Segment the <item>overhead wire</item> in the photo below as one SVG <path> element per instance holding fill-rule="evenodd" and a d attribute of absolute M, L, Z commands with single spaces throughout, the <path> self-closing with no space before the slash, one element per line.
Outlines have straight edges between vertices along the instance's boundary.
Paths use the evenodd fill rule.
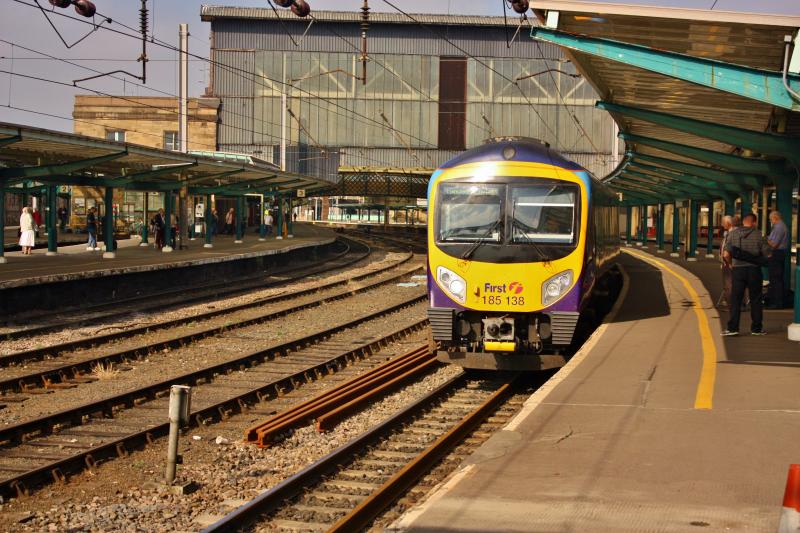
<path fill-rule="evenodd" d="M 402 134 L 435 148 L 434 144 L 411 134 L 386 125 L 378 120 L 349 109 L 339 103 L 294 86 L 284 81 L 271 78 L 262 74 L 260 77 L 273 83 L 296 90 L 318 100 L 323 101 L 352 115 L 361 118 L 360 123 L 391 130 Z M 261 82 L 256 75 L 241 68 L 231 66 L 188 52 L 188 56 L 206 61 L 210 64 L 249 80 L 262 87 L 273 90 L 274 88 Z M 135 35 L 107 26 L 102 26 L 98 28 L 131 38 L 140 40 L 140 35 Z M 150 41 L 156 45 L 177 52 L 178 48 L 153 36 Z M 55 14 L 84 24 L 92 24 L 91 22 L 56 11 Z M 114 19 L 114 23 L 127 29 L 138 32 L 138 30 Z M 34 8 L 38 7 L 23 0 L 11 0 L 17 3 Z M 327 111 L 331 111 L 312 101 L 306 103 Z M 334 113 L 340 116 L 348 116 L 338 112 Z M 97 16 L 103 16 L 99 12 Z"/>
<path fill-rule="evenodd" d="M 45 58 L 55 60 L 93 72 L 98 73 L 101 71 L 75 63 L 71 60 L 56 57 L 41 51 L 30 48 L 16 43 L 12 43 L 4 39 L 0 38 L 0 42 L 8 44 L 32 53 L 42 54 Z M 168 92 L 112 75 L 107 76 L 120 81 L 124 83 L 170 97 L 177 98 L 179 96 Z M 242 132 L 263 135 L 279 142 L 280 138 L 268 134 L 233 126 L 227 125 L 225 126 Z M 144 104 L 137 101 L 138 104 L 150 107 L 155 107 L 160 110 L 166 111 L 179 115 L 178 111 L 151 105 Z M 218 124 L 216 120 L 210 120 L 197 117 L 193 120 L 195 121 Z M 252 118 L 251 116 L 229 111 L 225 112 L 237 117 Z M 77 88 L 97 93 L 94 89 L 79 86 L 73 82 L 71 85 Z M 204 107 L 212 110 L 212 106 L 206 105 L 198 99 L 197 103 L 199 107 Z M 126 96 L 113 96 L 109 94 L 103 93 L 100 95 L 114 97 L 126 100 Z M 279 123 L 262 120 L 265 124 L 280 126 Z"/>
<path fill-rule="evenodd" d="M 427 101 L 435 103 L 439 102 L 428 95 L 425 92 L 413 85 L 391 69 L 388 68 L 386 64 L 378 59 L 374 55 L 368 54 L 367 58 L 384 68 L 384 70 L 398 79 L 405 85 L 429 100 Z M 328 25 L 323 25 L 323 27 L 332 34 L 342 40 L 350 46 L 356 51 L 360 51 L 359 47 L 355 44 Z M 481 125 L 469 120 L 465 117 L 466 122 L 480 129 L 484 129 Z M 308 16 L 315 20 L 313 14 Z"/>
<path fill-rule="evenodd" d="M 479 58 L 470 53 L 462 47 L 455 43 L 447 37 L 428 25 L 425 25 L 410 14 L 401 9 L 389 0 L 381 0 L 386 4 L 414 22 L 448 43 L 461 53 L 488 69 L 515 86 L 527 104 L 539 118 L 544 126 L 553 136 L 554 141 L 557 147 L 560 144 L 557 133 L 552 129 L 548 123 L 536 108 L 522 88 L 520 87 L 518 82 L 500 72 Z"/>
<path fill-rule="evenodd" d="M 547 128 L 554 136 L 555 143 L 557 148 L 561 143 L 557 135 L 550 127 L 519 85 L 517 80 L 513 80 L 509 78 L 453 42 L 446 36 L 419 21 L 414 17 L 404 11 L 388 0 L 381 0 L 386 4 L 390 6 L 414 22 L 443 39 L 459 51 L 515 86 L 526 101 Z M 549 74 L 561 101 L 565 109 L 581 131 L 601 159 L 605 162 L 604 152 L 600 151 L 586 131 L 579 119 L 569 110 L 552 73 L 552 68 L 545 71 Z M 546 61 L 544 53 L 540 45 L 537 40 L 536 44 L 542 58 Z"/>
<path fill-rule="evenodd" d="M 100 96 L 115 98 L 135 104 L 161 111 L 171 112 L 176 115 L 178 112 L 167 108 L 146 104 L 130 98 L 106 93 L 96 90 L 77 86 L 78 88 L 92 92 Z M 69 87 L 77 87 L 70 83 L 19 73 L 15 73 L 0 69 L 0 74 L 7 74 L 36 81 L 44 82 Z M 48 114 L 28 109 L 13 106 L 9 104 L 4 107 L 16 109 L 46 116 L 52 116 L 55 118 L 66 118 L 60 115 Z M 129 128 L 124 131 L 157 137 L 163 139 L 163 135 Z M 109 123 L 95 123 L 78 119 L 73 119 L 76 121 L 99 126 L 109 129 Z M 210 147 L 211 151 L 216 151 L 216 145 L 206 144 L 201 145 Z M 295 151 L 290 151 L 287 153 L 302 153 L 299 149 Z M 198 121 L 205 122 L 217 122 L 206 120 L 198 119 Z M 192 143 L 200 145 L 200 144 L 193 140 Z M 336 151 L 328 151 L 332 154 Z"/>
<path fill-rule="evenodd" d="M 574 113 L 575 112 L 570 111 L 560 89 L 559 85 L 556 81 L 553 71 L 555 69 L 548 68 L 546 71 L 550 77 L 557 94 L 564 108 L 582 133 L 582 136 L 585 137 L 603 162 L 603 165 L 607 163 L 603 152 L 600 151 L 586 131 L 583 125 Z M 534 40 L 541 56 L 544 58 L 544 53 L 538 40 Z M 577 145 L 579 138 L 573 146 Z"/>

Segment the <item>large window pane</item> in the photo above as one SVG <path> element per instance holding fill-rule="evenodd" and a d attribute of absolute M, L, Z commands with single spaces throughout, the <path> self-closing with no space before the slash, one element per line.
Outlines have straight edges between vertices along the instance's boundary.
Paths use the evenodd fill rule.
<path fill-rule="evenodd" d="M 440 186 L 440 208 L 439 241 L 469 241 L 486 240 L 492 242 L 502 242 L 503 238 L 502 209 L 506 186 L 500 185 L 474 184 L 463 183 L 449 184 L 445 183 Z"/>
<path fill-rule="evenodd" d="M 577 196 L 577 188 L 572 185 L 542 185 L 516 186 L 512 188 L 512 242 L 519 243 L 546 243 L 569 244 L 573 243 L 575 236 L 574 228 Z"/>

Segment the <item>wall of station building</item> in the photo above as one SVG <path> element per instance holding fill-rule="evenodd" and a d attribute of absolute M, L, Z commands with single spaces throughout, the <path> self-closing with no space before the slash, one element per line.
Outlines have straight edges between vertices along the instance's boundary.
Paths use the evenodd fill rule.
<path fill-rule="evenodd" d="M 432 38 L 428 29 L 412 24 L 371 24 L 368 36 L 369 58 L 366 84 L 362 83 L 359 53 L 330 30 L 358 44 L 358 24 L 316 22 L 300 40 L 306 24 L 287 23 L 301 46 L 294 47 L 283 26 L 273 20 L 217 19 L 212 20 L 212 58 L 215 62 L 208 91 L 222 102 L 219 137 L 220 149 L 248 153 L 273 153 L 281 137 L 281 93 L 287 91 L 287 134 L 290 145 L 326 146 L 338 153 L 341 166 L 436 167 L 465 148 L 470 148 L 493 136 L 516 135 L 542 139 L 600 177 L 615 167 L 613 122 L 609 114 L 594 107 L 597 95 L 557 47 L 535 43 L 528 35 L 530 27 L 524 28 L 508 48 L 503 26 L 461 27 L 434 26 L 435 31 L 445 32 L 452 43 Z M 476 57 L 466 57 L 455 45 Z M 459 140 L 452 140 L 453 127 Z"/>
<path fill-rule="evenodd" d="M 111 97 L 87 95 L 77 95 L 73 104 L 74 133 L 94 138 L 122 141 L 158 149 L 177 150 L 178 114 L 178 100 L 171 97 Z M 188 104 L 188 149 L 214 151 L 217 144 L 217 126 L 220 103 L 216 98 L 190 98 Z M 145 213 L 145 193 L 140 191 L 128 191 L 119 188 L 113 192 L 117 231 L 139 232 L 141 227 L 163 204 L 163 193 L 149 193 L 147 200 L 147 213 Z M 85 229 L 87 213 L 90 207 L 96 207 L 101 215 L 105 213 L 104 191 L 101 187 L 73 186 L 64 188 L 59 197 L 69 210 L 69 228 L 78 231 Z"/>

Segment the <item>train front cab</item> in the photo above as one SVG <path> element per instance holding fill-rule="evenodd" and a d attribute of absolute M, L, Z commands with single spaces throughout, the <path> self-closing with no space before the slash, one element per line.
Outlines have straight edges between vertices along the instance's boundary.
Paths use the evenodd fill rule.
<path fill-rule="evenodd" d="M 454 167 L 434 176 L 430 185 L 429 204 L 434 210 L 428 226 L 428 261 L 429 315 L 433 340 L 440 342 L 439 360 L 470 368 L 508 370 L 541 370 L 563 366 L 580 314 L 585 271 L 583 264 L 591 182 L 586 173 L 576 173 L 548 165 L 532 163 L 479 164 Z M 543 233 L 548 217 L 562 221 L 557 232 Z M 471 224 L 466 233 L 460 230 L 455 219 Z M 495 215 L 500 221 L 493 228 Z M 489 239 L 479 238 L 488 232 Z"/>

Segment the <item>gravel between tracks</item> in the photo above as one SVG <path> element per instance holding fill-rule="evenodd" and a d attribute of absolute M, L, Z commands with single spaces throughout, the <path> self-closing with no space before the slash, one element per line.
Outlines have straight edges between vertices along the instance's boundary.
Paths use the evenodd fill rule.
<path fill-rule="evenodd" d="M 0 424 L 8 425 L 27 420 L 103 398 L 226 361 L 238 358 L 248 353 L 359 317 L 404 300 L 411 296 L 424 294 L 425 287 L 421 284 L 416 287 L 399 287 L 394 284 L 387 284 L 357 295 L 278 318 L 270 322 L 232 330 L 216 336 L 206 338 L 181 348 L 166 349 L 123 366 L 127 371 L 111 373 L 105 378 L 70 389 L 56 389 L 50 394 L 31 395 L 25 402 L 10 403 L 0 411 Z M 358 327 L 357 331 L 340 333 L 351 338 L 381 331 L 381 325 L 386 319 L 379 319 Z M 404 316 L 411 316 L 415 313 L 424 318 L 424 305 L 418 304 Z M 291 302 L 280 302 L 277 306 L 287 306 L 307 299 L 316 299 L 320 295 L 314 294 Z M 123 342 L 137 344 L 135 338 Z M 27 367 L 14 367 L 19 373 Z M 174 330 L 159 334 L 174 334 Z M 387 320 L 396 323 L 397 317 Z"/>
<path fill-rule="evenodd" d="M 166 443 L 162 438 L 153 447 L 103 466 L 94 475 L 83 474 L 64 487 L 50 488 L 24 500 L 5 504 L 0 515 L 0 529 L 7 531 L 196 531 L 201 528 L 196 519 L 202 515 L 227 511 L 225 501 L 248 500 L 386 418 L 447 380 L 460 371 L 454 367 L 443 367 L 419 381 L 387 397 L 342 423 L 332 432 L 320 435 L 310 426 L 299 429 L 284 441 L 268 449 L 261 449 L 241 442 L 242 430 L 265 417 L 246 413 L 234 417 L 222 424 L 190 431 L 181 441 L 185 465 L 181 467 L 180 477 L 198 482 L 201 488 L 189 496 L 176 496 L 157 488 L 142 488 L 143 482 L 159 480 L 164 467 L 163 455 Z M 326 379 L 300 388 L 288 396 L 288 406 L 317 393 L 313 388 L 334 386 L 334 379 Z M 368 359 L 370 367 L 383 361 L 382 353 L 399 353 L 410 348 L 408 343 L 393 345 Z M 215 444 L 217 435 L 229 440 L 229 444 Z M 343 379 L 350 368 L 332 377 Z M 425 335 L 416 334 L 418 341 Z"/>
<path fill-rule="evenodd" d="M 373 253 L 363 260 L 341 271 L 330 274 L 323 273 L 305 278 L 304 281 L 293 282 L 285 286 L 253 291 L 242 295 L 221 298 L 213 301 L 169 310 L 156 316 L 151 313 L 137 313 L 123 320 L 107 319 L 100 319 L 92 325 L 66 329 L 28 337 L 0 342 L 0 355 L 7 355 L 14 352 L 39 348 L 70 341 L 82 339 L 111 331 L 119 331 L 153 322 L 189 317 L 201 312 L 251 302 L 257 299 L 312 287 L 323 281 L 333 281 L 345 279 L 375 271 L 399 260 L 408 254 L 391 252 L 385 253 L 381 251 Z M 170 308 L 178 304 L 169 304 Z"/>

